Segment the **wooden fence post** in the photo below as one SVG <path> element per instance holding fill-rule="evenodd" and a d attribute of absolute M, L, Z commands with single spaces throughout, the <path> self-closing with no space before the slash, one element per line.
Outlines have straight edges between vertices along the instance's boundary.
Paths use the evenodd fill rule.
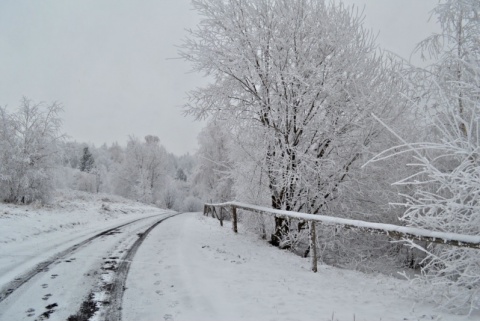
<path fill-rule="evenodd" d="M 311 270 L 316 273 L 317 271 L 317 257 L 316 234 L 315 223 L 314 221 L 310 221 L 310 245 L 312 261 L 311 262 Z"/>
<path fill-rule="evenodd" d="M 218 218 L 220 220 L 220 224 L 223 228 L 223 207 L 220 207 L 220 212 Z"/>
<path fill-rule="evenodd" d="M 205 204 L 204 206 L 203 215 L 206 216 L 207 216 L 207 205 Z"/>
<path fill-rule="evenodd" d="M 238 233 L 237 224 L 237 214 L 236 207 L 233 205 L 231 206 L 232 210 L 232 215 L 233 225 L 233 229 L 234 233 Z"/>

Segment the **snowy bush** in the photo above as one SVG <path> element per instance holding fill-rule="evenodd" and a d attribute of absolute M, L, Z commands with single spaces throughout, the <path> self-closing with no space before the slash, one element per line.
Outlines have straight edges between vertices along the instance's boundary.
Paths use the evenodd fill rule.
<path fill-rule="evenodd" d="M 408 225 L 427 229 L 471 235 L 480 235 L 480 165 L 479 161 L 480 141 L 480 104 L 476 101 L 465 114 L 469 114 L 468 121 L 458 116 L 453 108 L 435 119 L 434 129 L 439 133 L 440 141 L 397 146 L 396 149 L 414 151 L 414 163 L 411 165 L 417 168 L 417 173 L 396 183 L 398 185 L 406 185 L 415 186 L 414 195 L 403 195 L 406 202 L 401 204 L 407 209 L 401 219 Z M 425 249 L 411 241 L 410 246 L 427 252 L 427 256 L 422 262 L 422 274 L 426 283 L 436 299 L 443 307 L 457 311 L 468 312 L 480 308 L 480 256 L 478 250 L 430 244 Z M 463 134 L 460 124 L 464 124 L 467 135 Z M 388 156 L 397 155 L 391 148 Z M 377 159 L 386 156 L 381 154 Z M 443 103 L 448 104 L 447 99 Z"/>
<path fill-rule="evenodd" d="M 58 166 L 55 170 L 55 176 L 54 174 L 55 180 L 55 189 L 73 189 L 75 184 L 75 176 L 77 173 L 79 171 L 70 167 L 60 166 Z"/>
<path fill-rule="evenodd" d="M 480 174 L 479 151 L 480 105 L 477 101 L 472 107 L 468 122 L 458 116 L 454 110 L 437 118 L 434 126 L 442 138 L 437 142 L 403 146 L 415 151 L 413 166 L 418 168 L 417 174 L 396 183 L 400 185 L 413 185 L 417 188 L 413 196 L 405 195 L 405 204 L 406 210 L 402 218 L 408 225 L 435 230 L 471 235 L 480 235 Z M 423 274 L 428 285 L 432 286 L 438 302 L 444 307 L 458 311 L 471 310 L 480 308 L 480 256 L 477 250 L 435 245 L 429 245 L 425 250 L 428 255 L 424 262 Z M 462 132 L 460 124 L 465 124 L 466 136 Z M 418 249 L 418 245 L 412 243 Z"/>
<path fill-rule="evenodd" d="M 415 94 L 412 101 L 424 104 L 427 116 L 425 122 L 431 130 L 429 139 L 424 142 L 408 143 L 399 136 L 403 144 L 389 149 L 377 156 L 375 160 L 390 158 L 408 152 L 414 156 L 410 166 L 415 169 L 415 173 L 397 182 L 396 186 L 409 186 L 414 189 L 412 194 L 403 194 L 404 202 L 398 203 L 406 209 L 401 219 L 407 225 L 433 230 L 471 235 L 480 235 L 480 52 L 479 48 L 480 20 L 480 3 L 476 0 L 447 0 L 440 3 L 435 10 L 442 28 L 442 33 L 428 38 L 420 44 L 420 49 L 431 53 L 440 60 L 426 70 L 416 71 Z M 480 308 L 480 253 L 476 250 L 429 244 L 425 249 L 411 241 L 410 246 L 427 252 L 427 256 L 423 261 L 422 278 L 427 290 L 438 303 L 444 308 L 468 313 Z"/>
<path fill-rule="evenodd" d="M 187 212 L 199 212 L 203 210 L 203 202 L 199 199 L 197 197 L 191 196 L 187 196 L 189 197 L 186 197 L 182 204 L 181 210 Z"/>
<path fill-rule="evenodd" d="M 96 175 L 81 171 L 77 171 L 75 175 L 75 177 L 74 188 L 80 191 L 82 191 L 92 193 L 96 193 L 97 191 L 97 180 Z"/>
<path fill-rule="evenodd" d="M 180 208 L 179 204 L 184 196 L 182 192 L 175 183 L 176 182 L 172 181 L 166 184 L 161 191 L 157 196 L 157 206 L 168 209 L 174 209 L 179 210 Z"/>

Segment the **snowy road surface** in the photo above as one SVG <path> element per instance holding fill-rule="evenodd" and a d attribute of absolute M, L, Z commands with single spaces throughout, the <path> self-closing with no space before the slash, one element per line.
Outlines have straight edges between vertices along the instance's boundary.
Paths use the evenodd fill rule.
<path fill-rule="evenodd" d="M 136 250 L 147 235 L 148 231 L 173 215 L 165 213 L 134 219 L 99 232 L 94 232 L 87 236 L 77 236 L 70 240 L 61 238 L 51 246 L 51 251 L 56 253 L 50 256 L 42 251 L 24 257 L 33 258 L 41 262 L 29 266 L 20 264 L 17 269 L 11 264 L 3 266 L 5 274 L 2 274 L 2 280 L 9 280 L 4 275 L 17 275 L 0 286 L 0 320 L 64 320 L 77 313 L 83 301 L 97 301 L 96 305 L 100 307 L 96 315 L 108 315 L 107 320 L 118 320 L 123 290 L 124 280 L 128 271 L 129 262 L 133 257 Z M 10 257 L 15 261 L 16 256 L 12 253 Z"/>
<path fill-rule="evenodd" d="M 128 216 L 93 227 L 45 233 L 29 242 L 0 241 L 0 320 L 64 320 L 90 307 L 101 307 L 90 320 L 162 321 L 175 320 L 335 320 L 341 321 L 410 320 L 477 320 L 478 316 L 468 318 L 441 313 L 432 306 L 418 303 L 412 296 L 414 289 L 409 288 L 407 282 L 382 275 L 371 275 L 321 265 L 316 275 L 309 271 L 309 261 L 285 251 L 280 251 L 242 230 L 236 236 L 228 227 L 220 228 L 217 221 L 195 213 L 182 214 L 163 220 L 173 214 L 164 212 L 157 216 L 147 212 L 140 216 Z M 19 275 L 24 279 L 15 280 Z"/>

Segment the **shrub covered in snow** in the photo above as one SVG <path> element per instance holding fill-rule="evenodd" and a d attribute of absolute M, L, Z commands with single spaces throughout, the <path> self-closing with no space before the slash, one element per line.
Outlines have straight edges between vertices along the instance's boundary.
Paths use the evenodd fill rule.
<path fill-rule="evenodd" d="M 403 195 L 405 201 L 400 203 L 405 209 L 402 219 L 407 225 L 445 232 L 451 232 L 469 235 L 480 235 L 480 53 L 479 49 L 480 19 L 480 3 L 476 0 L 448 0 L 440 2 L 435 11 L 442 28 L 442 33 L 428 38 L 420 44 L 420 49 L 434 54 L 434 58 L 439 58 L 437 62 L 429 68 L 415 73 L 417 77 L 414 83 L 416 90 L 415 101 L 425 105 L 427 111 L 426 124 L 431 130 L 429 139 L 424 142 L 409 143 L 397 136 L 404 143 L 387 150 L 375 159 L 383 159 L 408 152 L 413 155 L 411 165 L 417 172 L 399 181 L 396 185 L 413 187 L 413 193 Z M 427 257 L 423 260 L 422 281 L 427 285 L 426 289 L 442 307 L 467 313 L 480 308 L 480 253 L 476 250 L 436 245 L 428 245 L 425 249 L 417 244 L 411 243 L 411 246 L 426 251 Z"/>
<path fill-rule="evenodd" d="M 186 212 L 198 212 L 203 210 L 203 202 L 198 198 L 194 196 L 189 196 L 187 197 L 186 197 L 182 204 L 181 210 L 185 211 Z"/>

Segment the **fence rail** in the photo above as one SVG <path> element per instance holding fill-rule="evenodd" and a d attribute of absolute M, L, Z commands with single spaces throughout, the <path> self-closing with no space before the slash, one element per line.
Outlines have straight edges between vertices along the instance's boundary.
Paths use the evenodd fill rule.
<path fill-rule="evenodd" d="M 310 237 L 310 245 L 312 256 L 312 271 L 317 272 L 317 259 L 316 238 L 315 223 L 319 223 L 333 225 L 339 225 L 344 228 L 355 229 L 359 229 L 370 233 L 385 234 L 391 238 L 415 240 L 444 244 L 453 246 L 480 249 L 480 235 L 475 236 L 435 231 L 417 228 L 401 226 L 391 224 L 375 223 L 358 220 L 354 220 L 320 215 L 307 214 L 303 213 L 278 210 L 247 204 L 236 202 L 225 202 L 227 203 L 209 204 L 204 204 L 204 215 L 211 214 L 219 220 L 223 227 L 224 214 L 230 210 L 232 214 L 232 227 L 234 232 L 237 233 L 238 229 L 237 209 L 240 209 L 264 215 L 268 215 L 281 218 L 291 218 L 305 221 L 309 223 Z"/>

